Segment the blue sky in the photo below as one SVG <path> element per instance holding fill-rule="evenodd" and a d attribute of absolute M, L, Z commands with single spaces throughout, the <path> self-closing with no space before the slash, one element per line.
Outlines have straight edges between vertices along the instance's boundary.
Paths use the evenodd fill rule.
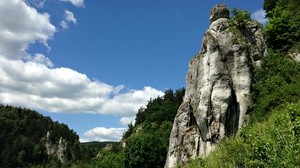
<path fill-rule="evenodd" d="M 185 76 L 188 69 L 189 60 L 199 51 L 203 35 L 209 25 L 209 10 L 218 3 L 224 3 L 231 9 L 235 7 L 249 11 L 255 19 L 264 22 L 262 6 L 263 0 L 242 1 L 232 0 L 223 1 L 179 0 L 0 0 L 0 24 L 0 79 L 0 103 L 34 109 L 56 121 L 63 122 L 78 133 L 82 141 L 104 140 L 119 140 L 128 123 L 133 120 L 138 108 L 146 104 L 150 97 L 161 96 L 166 89 L 185 87 Z"/>

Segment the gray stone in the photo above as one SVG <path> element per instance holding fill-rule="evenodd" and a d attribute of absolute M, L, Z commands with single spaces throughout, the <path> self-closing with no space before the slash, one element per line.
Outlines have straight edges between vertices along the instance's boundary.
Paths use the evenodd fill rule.
<path fill-rule="evenodd" d="M 300 62 L 300 52 L 292 52 L 294 53 L 289 53 L 288 56 L 293 60 L 297 62 Z"/>
<path fill-rule="evenodd" d="M 210 18 L 211 23 L 204 36 L 200 52 L 190 61 L 189 68 L 186 79 L 186 90 L 183 102 L 179 108 L 176 116 L 170 136 L 168 153 L 165 168 L 169 168 L 174 167 L 178 164 L 185 164 L 189 158 L 204 157 L 217 147 L 217 142 L 227 136 L 237 133 L 242 126 L 245 120 L 246 114 L 251 104 L 250 93 L 252 74 L 254 68 L 260 66 L 261 59 L 266 53 L 266 41 L 261 26 L 255 21 L 249 20 L 243 30 L 241 30 L 232 24 L 229 18 L 229 11 L 225 5 L 218 5 L 212 9 Z"/>
<path fill-rule="evenodd" d="M 61 163 L 66 163 L 68 161 L 67 152 L 67 143 L 61 136 L 57 146 L 54 142 L 53 144 L 52 141 L 50 139 L 50 131 L 48 131 L 46 135 L 46 136 L 43 141 L 44 145 L 45 149 L 46 147 L 47 153 L 48 155 L 56 157 Z"/>
<path fill-rule="evenodd" d="M 227 18 L 228 20 L 230 12 L 229 11 L 226 5 L 224 4 L 219 4 L 215 6 L 215 8 L 214 6 L 210 12 L 210 19 L 209 17 L 210 23 L 211 23 L 216 20 L 220 18 Z"/>

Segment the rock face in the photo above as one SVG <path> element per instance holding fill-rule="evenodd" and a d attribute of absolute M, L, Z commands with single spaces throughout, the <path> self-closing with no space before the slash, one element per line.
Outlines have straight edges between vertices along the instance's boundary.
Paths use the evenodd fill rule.
<path fill-rule="evenodd" d="M 226 5 L 220 4 L 212 9 L 210 14 L 210 25 L 204 36 L 200 52 L 190 61 L 189 68 L 186 79 L 186 90 L 183 102 L 179 108 L 175 119 L 170 137 L 168 154 L 165 168 L 171 168 L 178 164 L 183 164 L 187 162 L 189 158 L 194 158 L 197 156 L 204 157 L 210 153 L 216 146 L 217 141 L 229 135 L 237 133 L 245 121 L 246 114 L 249 107 L 251 105 L 250 92 L 252 73 L 254 68 L 260 65 L 260 59 L 265 55 L 266 49 L 266 43 L 262 29 L 259 23 L 251 20 L 247 21 L 243 28 L 237 26 L 233 19 L 229 19 L 229 11 Z"/>
<path fill-rule="evenodd" d="M 58 145 L 53 144 L 50 139 L 50 132 L 48 131 L 44 141 L 44 145 L 47 151 L 47 154 L 55 157 L 62 163 L 66 163 L 68 161 L 67 152 L 67 143 L 61 136 L 58 144 Z"/>
<path fill-rule="evenodd" d="M 289 53 L 288 56 L 293 60 L 297 62 L 300 62 L 300 52 L 299 51 L 297 52 Z"/>

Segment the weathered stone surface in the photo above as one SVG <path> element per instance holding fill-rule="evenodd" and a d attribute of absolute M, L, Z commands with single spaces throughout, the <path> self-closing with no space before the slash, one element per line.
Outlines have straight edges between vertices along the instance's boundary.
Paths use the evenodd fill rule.
<path fill-rule="evenodd" d="M 292 52 L 294 53 L 289 53 L 288 56 L 292 59 L 297 62 L 300 62 L 300 52 Z"/>
<path fill-rule="evenodd" d="M 47 154 L 55 157 L 62 163 L 66 163 L 68 161 L 67 152 L 67 143 L 61 136 L 57 146 L 51 142 L 50 137 L 50 132 L 48 131 L 46 136 L 44 140 L 44 145 L 47 151 Z"/>
<path fill-rule="evenodd" d="M 187 162 L 189 158 L 195 158 L 196 156 L 205 157 L 215 148 L 218 141 L 226 136 L 237 133 L 243 124 L 248 109 L 251 104 L 250 91 L 252 72 L 254 68 L 260 65 L 260 60 L 264 55 L 266 51 L 266 44 L 262 28 L 256 21 L 248 21 L 244 29 L 242 30 L 230 24 L 229 11 L 225 5 L 218 5 L 212 9 L 210 18 L 211 24 L 205 34 L 199 54 L 191 59 L 186 79 L 186 90 L 183 102 L 179 108 L 175 119 L 170 137 L 168 154 L 165 168 L 171 168 L 178 164 Z"/>
<path fill-rule="evenodd" d="M 210 19 L 209 17 L 210 23 L 211 23 L 216 20 L 220 18 L 229 18 L 229 13 L 230 13 L 226 5 L 222 4 L 219 4 L 213 8 L 210 13 Z"/>

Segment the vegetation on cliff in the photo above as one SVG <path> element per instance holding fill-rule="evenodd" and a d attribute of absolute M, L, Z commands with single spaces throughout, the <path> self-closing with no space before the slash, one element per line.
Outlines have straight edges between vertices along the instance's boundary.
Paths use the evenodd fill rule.
<path fill-rule="evenodd" d="M 299 0 L 265 0 L 264 4 L 264 8 L 268 17 L 269 21 L 266 26 L 267 42 L 269 48 L 275 51 L 283 53 L 289 52 L 291 50 L 299 50 L 300 46 L 300 31 L 299 27 L 300 23 L 300 13 Z"/>

